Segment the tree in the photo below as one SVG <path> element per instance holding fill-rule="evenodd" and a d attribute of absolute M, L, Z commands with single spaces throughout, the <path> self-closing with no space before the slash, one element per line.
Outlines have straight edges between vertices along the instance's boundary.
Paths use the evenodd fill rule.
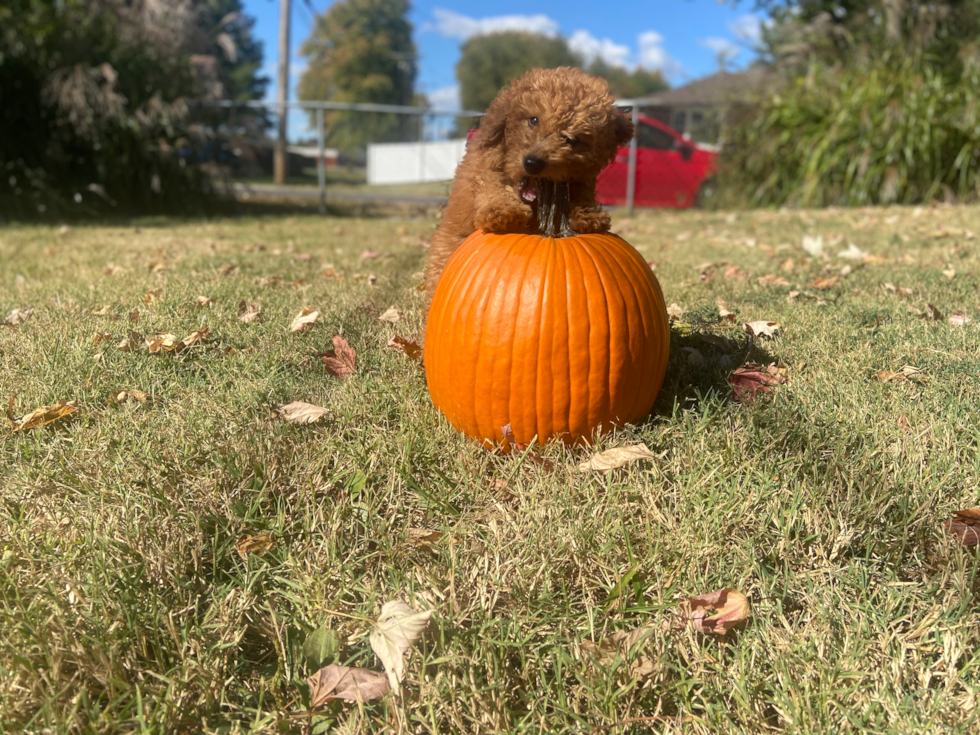
<path fill-rule="evenodd" d="M 556 68 L 562 66 L 582 67 L 582 59 L 572 52 L 564 38 L 517 32 L 502 32 L 470 38 L 462 47 L 461 56 L 456 67 L 456 75 L 460 85 L 461 103 L 464 109 L 479 111 L 485 110 L 498 92 L 513 80 L 532 68 Z"/>
<path fill-rule="evenodd" d="M 408 0 L 342 0 L 333 4 L 324 14 L 317 17 L 314 29 L 300 51 L 309 61 L 298 88 L 299 99 L 314 101 L 362 102 L 401 105 L 412 105 L 417 67 L 417 53 L 412 37 L 412 26 L 407 17 L 410 7 Z M 367 143 L 405 138 L 417 123 L 402 115 L 371 113 L 329 113 L 324 118 L 333 144 L 346 149 L 356 148 Z"/>
<path fill-rule="evenodd" d="M 640 98 L 666 89 L 670 86 L 659 71 L 650 71 L 638 68 L 631 72 L 621 67 L 612 66 L 600 59 L 595 59 L 587 69 L 588 73 L 605 79 L 609 85 L 610 91 L 613 96 L 619 98 Z"/>
<path fill-rule="evenodd" d="M 242 100 L 261 96 L 263 82 L 257 75 L 262 51 L 249 36 L 250 21 L 241 14 L 241 0 L 65 0 L 55 3 L 38 0 L 8 0 L 0 9 L 0 199 L 0 212 L 27 214 L 96 212 L 110 208 L 147 212 L 199 208 L 210 183 L 197 163 L 207 144 L 205 126 L 191 124 L 206 117 L 199 111 L 192 112 L 190 102 L 222 96 L 228 87 Z"/>

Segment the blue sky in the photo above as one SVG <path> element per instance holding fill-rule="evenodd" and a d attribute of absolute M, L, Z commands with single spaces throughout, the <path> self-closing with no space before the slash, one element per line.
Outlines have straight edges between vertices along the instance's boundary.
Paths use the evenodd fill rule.
<path fill-rule="evenodd" d="M 501 30 L 521 29 L 565 36 L 573 48 L 588 57 L 600 56 L 612 64 L 629 68 L 642 67 L 662 70 L 674 86 L 718 70 L 718 54 L 724 54 L 731 66 L 740 67 L 751 61 L 753 40 L 757 39 L 760 19 L 749 11 L 754 4 L 743 0 L 737 6 L 717 0 L 621 0 L 608 4 L 575 0 L 533 3 L 506 1 L 483 5 L 452 0 L 422 0 L 413 4 L 411 15 L 420 59 L 417 85 L 435 107 L 450 109 L 458 107 L 458 91 L 454 71 L 461 44 L 471 36 Z M 264 42 L 266 73 L 273 79 L 268 98 L 274 98 L 279 0 L 244 0 L 246 11 L 257 19 L 256 34 Z M 292 71 L 291 98 L 295 97 L 295 84 L 306 62 L 298 54 L 299 46 L 312 30 L 314 14 L 324 12 L 333 0 L 293 0 L 292 21 Z"/>

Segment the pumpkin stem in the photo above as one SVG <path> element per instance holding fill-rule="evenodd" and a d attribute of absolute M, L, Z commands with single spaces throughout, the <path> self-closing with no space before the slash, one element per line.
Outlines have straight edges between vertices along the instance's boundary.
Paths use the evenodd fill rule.
<path fill-rule="evenodd" d="M 567 181 L 556 182 L 544 179 L 537 179 L 536 213 L 540 232 L 543 236 L 554 238 L 561 238 L 576 235 L 569 227 L 569 221 L 571 205 L 570 200 L 570 189 Z"/>

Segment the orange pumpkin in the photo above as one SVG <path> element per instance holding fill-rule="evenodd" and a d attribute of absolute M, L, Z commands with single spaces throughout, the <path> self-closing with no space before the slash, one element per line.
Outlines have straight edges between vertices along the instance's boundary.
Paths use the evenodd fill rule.
<path fill-rule="evenodd" d="M 642 419 L 650 412 L 664 379 L 669 349 L 669 326 L 664 300 L 656 277 L 638 252 L 618 236 L 606 234 L 558 238 L 515 234 L 495 235 L 477 231 L 456 250 L 440 277 L 429 312 L 424 349 L 427 383 L 434 404 L 458 430 L 489 445 L 502 442 L 501 427 L 510 423 L 517 442 L 558 438 L 567 442 L 589 442 L 597 431 Z"/>

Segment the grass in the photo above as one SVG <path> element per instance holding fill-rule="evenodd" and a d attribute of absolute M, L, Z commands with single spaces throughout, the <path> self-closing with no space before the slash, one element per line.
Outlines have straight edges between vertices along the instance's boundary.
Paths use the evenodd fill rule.
<path fill-rule="evenodd" d="M 34 307 L 30 322 L 0 330 L 0 395 L 21 413 L 60 400 L 79 400 L 76 419 L 28 432 L 0 432 L 0 731 L 40 733 L 397 732 L 430 733 L 847 733 L 969 732 L 976 728 L 980 673 L 977 557 L 941 526 L 953 511 L 978 505 L 980 427 L 980 242 L 951 227 L 980 232 L 980 208 L 647 213 L 615 225 L 653 262 L 668 300 L 684 307 L 691 332 L 675 328 L 667 381 L 650 419 L 600 440 L 599 449 L 645 441 L 659 459 L 600 476 L 575 472 L 585 453 L 553 445 L 543 449 L 557 469 L 486 452 L 450 430 L 428 402 L 423 372 L 385 345 L 393 334 L 416 336 L 422 327 L 419 275 L 435 220 L 294 216 L 195 221 L 156 220 L 115 227 L 7 227 L 0 235 L 0 310 Z M 342 636 L 341 662 L 378 669 L 363 622 L 336 613 L 372 618 L 389 598 L 436 610 L 429 633 L 409 658 L 404 704 L 333 705 L 308 722 L 303 641 L 324 624 Z M 747 627 L 723 640 L 670 629 L 680 599 L 734 585 L 754 601 Z M 755 361 L 784 360 L 790 380 L 750 406 L 733 402 L 726 377 L 746 353 Z M 648 675 L 634 679 L 627 664 L 601 665 L 581 645 L 650 622 L 655 631 L 638 654 L 649 659 Z M 205 324 L 213 336 L 178 356 L 114 350 L 127 331 L 188 333 Z M 358 351 L 357 374 L 343 382 L 329 378 L 318 357 L 339 333 Z M 738 328 L 717 323 L 717 297 L 742 320 L 778 320 L 783 335 L 751 346 Z M 330 409 L 323 422 L 301 428 L 275 418 L 271 405 L 305 400 Z M 929 304 L 974 318 L 964 327 L 922 320 L 907 310 Z M 235 541 L 266 530 L 275 534 L 269 553 L 239 556 Z M 305 304 L 322 311 L 314 330 L 290 335 L 287 325 Z M 927 382 L 880 383 L 877 369 L 921 368 Z M 811 259 L 799 246 L 804 235 L 823 235 L 830 260 Z M 865 265 L 832 257 L 851 241 L 875 257 Z M 260 304 L 265 321 L 245 325 L 236 318 L 240 300 Z M 147 404 L 109 400 L 118 389 L 140 389 L 152 395 Z M 847 264 L 855 268 L 827 291 L 808 287 Z M 421 545 L 409 529 L 442 530 L 441 539 Z M 406 313 L 394 326 L 375 317 L 393 304 Z M 338 282 L 320 277 L 329 263 L 345 276 Z M 759 285 L 769 273 L 786 279 L 787 285 Z M 883 289 L 885 282 L 914 291 L 907 297 Z M 361 261 L 365 248 L 393 256 Z M 725 278 L 729 263 L 750 275 Z"/>
<path fill-rule="evenodd" d="M 332 191 L 395 194 L 443 196 L 448 198 L 452 181 L 423 182 L 402 184 L 368 184 L 366 180 L 366 168 L 357 168 L 337 167 L 325 169 L 325 178 L 328 194 Z M 287 185 L 317 187 L 319 182 L 316 167 L 304 168 L 301 175 L 288 177 Z M 269 176 L 250 177 L 235 180 L 250 184 L 273 184 L 273 177 Z"/>

